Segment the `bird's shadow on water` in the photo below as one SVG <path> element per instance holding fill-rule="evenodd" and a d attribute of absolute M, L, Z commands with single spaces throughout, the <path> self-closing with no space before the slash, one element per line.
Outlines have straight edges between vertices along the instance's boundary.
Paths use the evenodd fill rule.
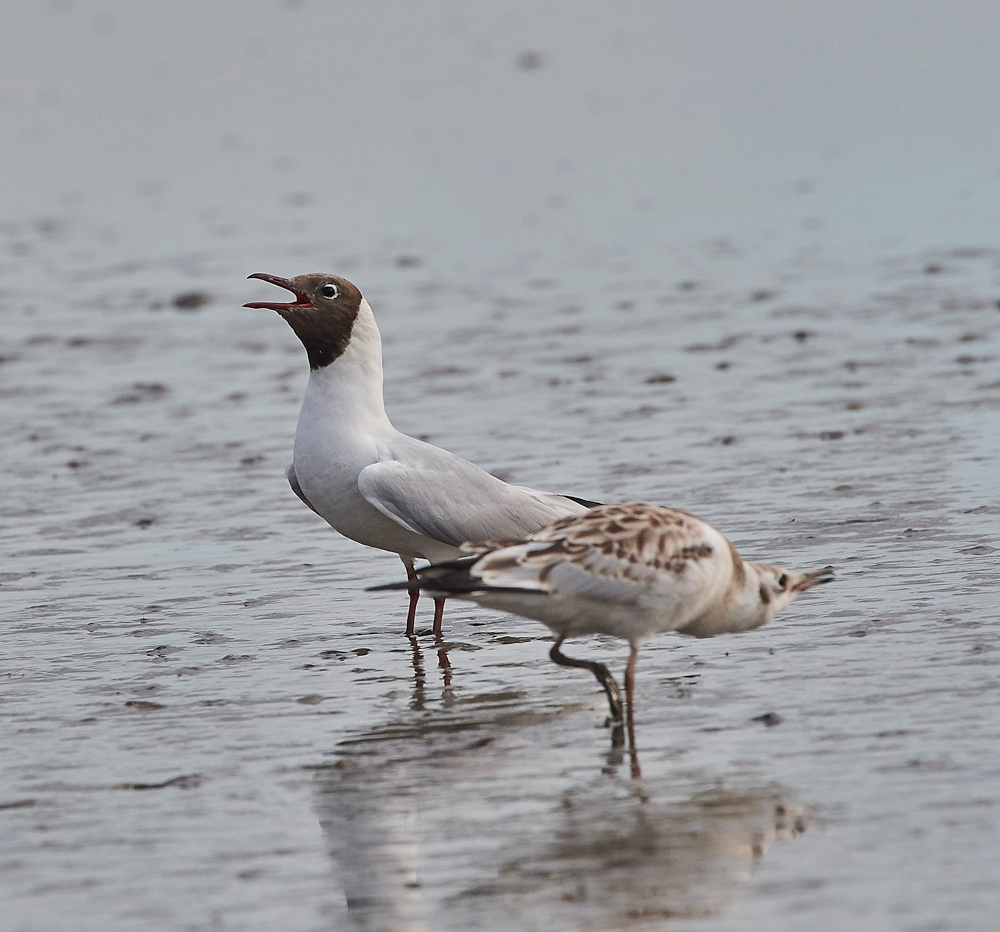
<path fill-rule="evenodd" d="M 396 720 L 343 741 L 314 768 L 316 808 L 347 907 L 334 926 L 368 930 L 520 930 L 534 927 L 624 929 L 660 926 L 665 918 L 707 916 L 721 912 L 744 888 L 766 849 L 804 832 L 809 822 L 808 809 L 784 786 L 667 766 L 639 781 L 624 773 L 625 747 L 619 731 L 594 748 L 595 725 L 579 706 L 533 708 L 530 698 L 513 689 L 456 699 L 446 652 L 435 657 L 441 675 L 440 706 L 427 711 L 428 678 L 420 648 L 414 643 L 414 687 L 409 709 Z"/>

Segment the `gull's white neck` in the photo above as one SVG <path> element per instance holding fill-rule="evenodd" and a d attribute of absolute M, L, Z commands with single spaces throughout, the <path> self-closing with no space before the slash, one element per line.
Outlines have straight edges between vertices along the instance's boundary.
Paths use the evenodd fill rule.
<path fill-rule="evenodd" d="M 744 562 L 745 580 L 743 586 L 730 594 L 731 598 L 725 609 L 727 629 L 733 631 L 742 631 L 757 627 L 767 622 L 773 613 L 769 612 L 766 604 L 761 602 L 760 593 L 762 581 L 756 566 L 751 563 Z"/>
<path fill-rule="evenodd" d="M 753 564 L 745 563 L 731 550 L 733 562 L 733 575 L 729 577 L 728 586 L 718 593 L 710 607 L 681 630 L 697 637 L 708 637 L 719 634 L 741 632 L 760 626 L 770 620 L 778 606 L 770 607 L 762 604 L 759 593 L 761 582 L 757 569 Z"/>
<path fill-rule="evenodd" d="M 311 372 L 303 401 L 302 415 L 309 414 L 309 419 L 331 419 L 343 426 L 371 432 L 392 429 L 384 408 L 381 339 L 374 316 L 366 300 L 362 299 L 349 342 L 343 354 L 326 366 Z"/>

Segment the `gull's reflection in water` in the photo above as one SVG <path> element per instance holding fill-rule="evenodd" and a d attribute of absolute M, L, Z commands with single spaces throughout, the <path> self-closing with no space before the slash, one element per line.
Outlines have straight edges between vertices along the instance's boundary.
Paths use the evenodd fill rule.
<path fill-rule="evenodd" d="M 401 719 L 341 744 L 315 775 L 319 817 L 347 903 L 347 927 L 382 932 L 439 932 L 445 930 L 602 929 L 662 928 L 663 919 L 703 917 L 719 913 L 743 891 L 763 853 L 776 844 L 804 832 L 809 812 L 785 787 L 690 773 L 666 765 L 664 775 L 636 781 L 622 772 L 623 746 L 602 736 L 601 760 L 594 760 L 594 723 L 573 706 L 533 713 L 519 692 L 507 691 L 457 699 L 451 693 L 450 666 L 441 663 L 442 691 L 451 707 L 423 711 L 428 685 L 419 649 L 414 653 L 416 681 L 410 712 Z"/>

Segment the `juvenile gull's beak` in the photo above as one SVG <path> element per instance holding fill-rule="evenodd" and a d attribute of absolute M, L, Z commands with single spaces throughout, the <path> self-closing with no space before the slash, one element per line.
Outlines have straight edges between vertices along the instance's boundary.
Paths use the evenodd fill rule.
<path fill-rule="evenodd" d="M 263 273 L 252 273 L 247 279 L 259 279 L 278 286 L 292 292 L 297 297 L 294 302 L 281 303 L 275 302 L 252 302 L 242 306 L 248 308 L 261 308 L 279 311 L 298 308 L 312 308 L 311 300 L 295 288 L 288 279 Z"/>
<path fill-rule="evenodd" d="M 801 580 L 792 587 L 793 591 L 798 593 L 803 592 L 817 585 L 828 583 L 834 580 L 834 570 L 833 566 L 827 566 L 821 569 L 804 574 Z"/>

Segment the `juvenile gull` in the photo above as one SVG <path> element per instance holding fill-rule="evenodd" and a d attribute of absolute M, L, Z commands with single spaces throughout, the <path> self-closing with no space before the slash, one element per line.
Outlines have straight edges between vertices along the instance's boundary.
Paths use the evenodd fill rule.
<path fill-rule="evenodd" d="M 585 512 L 590 502 L 507 484 L 460 457 L 395 430 L 384 410 L 381 340 L 371 308 L 356 286 L 341 277 L 321 272 L 286 279 L 258 272 L 249 276 L 285 288 L 296 296 L 292 303 L 250 302 L 244 307 L 273 309 L 285 319 L 306 349 L 311 372 L 298 419 L 292 463 L 285 473 L 293 491 L 305 504 L 343 535 L 365 545 L 399 554 L 410 580 L 415 580 L 414 560 L 419 557 L 434 563 L 458 559 L 463 540 L 526 537 L 557 518 Z M 411 589 L 406 632 L 412 636 L 419 589 Z M 444 596 L 435 599 L 434 633 L 440 635 Z"/>
<path fill-rule="evenodd" d="M 479 558 L 427 567 L 413 581 L 376 587 L 380 589 L 409 588 L 470 600 L 488 608 L 505 610 L 545 623 L 557 637 L 549 657 L 558 664 L 590 669 L 607 692 L 612 720 L 621 721 L 622 703 L 619 688 L 607 668 L 600 663 L 569 658 L 560 651 L 567 637 L 601 633 L 627 639 L 631 648 L 625 678 L 628 727 L 632 734 L 635 673 L 638 650 L 655 633 L 673 631 L 701 638 L 727 633 L 738 633 L 764 625 L 806 590 L 833 579 L 832 567 L 802 574 L 771 565 L 744 562 L 724 536 L 704 521 L 676 509 L 640 503 L 598 506 L 583 514 L 564 517 L 521 539 L 464 543 L 462 550 Z"/>

